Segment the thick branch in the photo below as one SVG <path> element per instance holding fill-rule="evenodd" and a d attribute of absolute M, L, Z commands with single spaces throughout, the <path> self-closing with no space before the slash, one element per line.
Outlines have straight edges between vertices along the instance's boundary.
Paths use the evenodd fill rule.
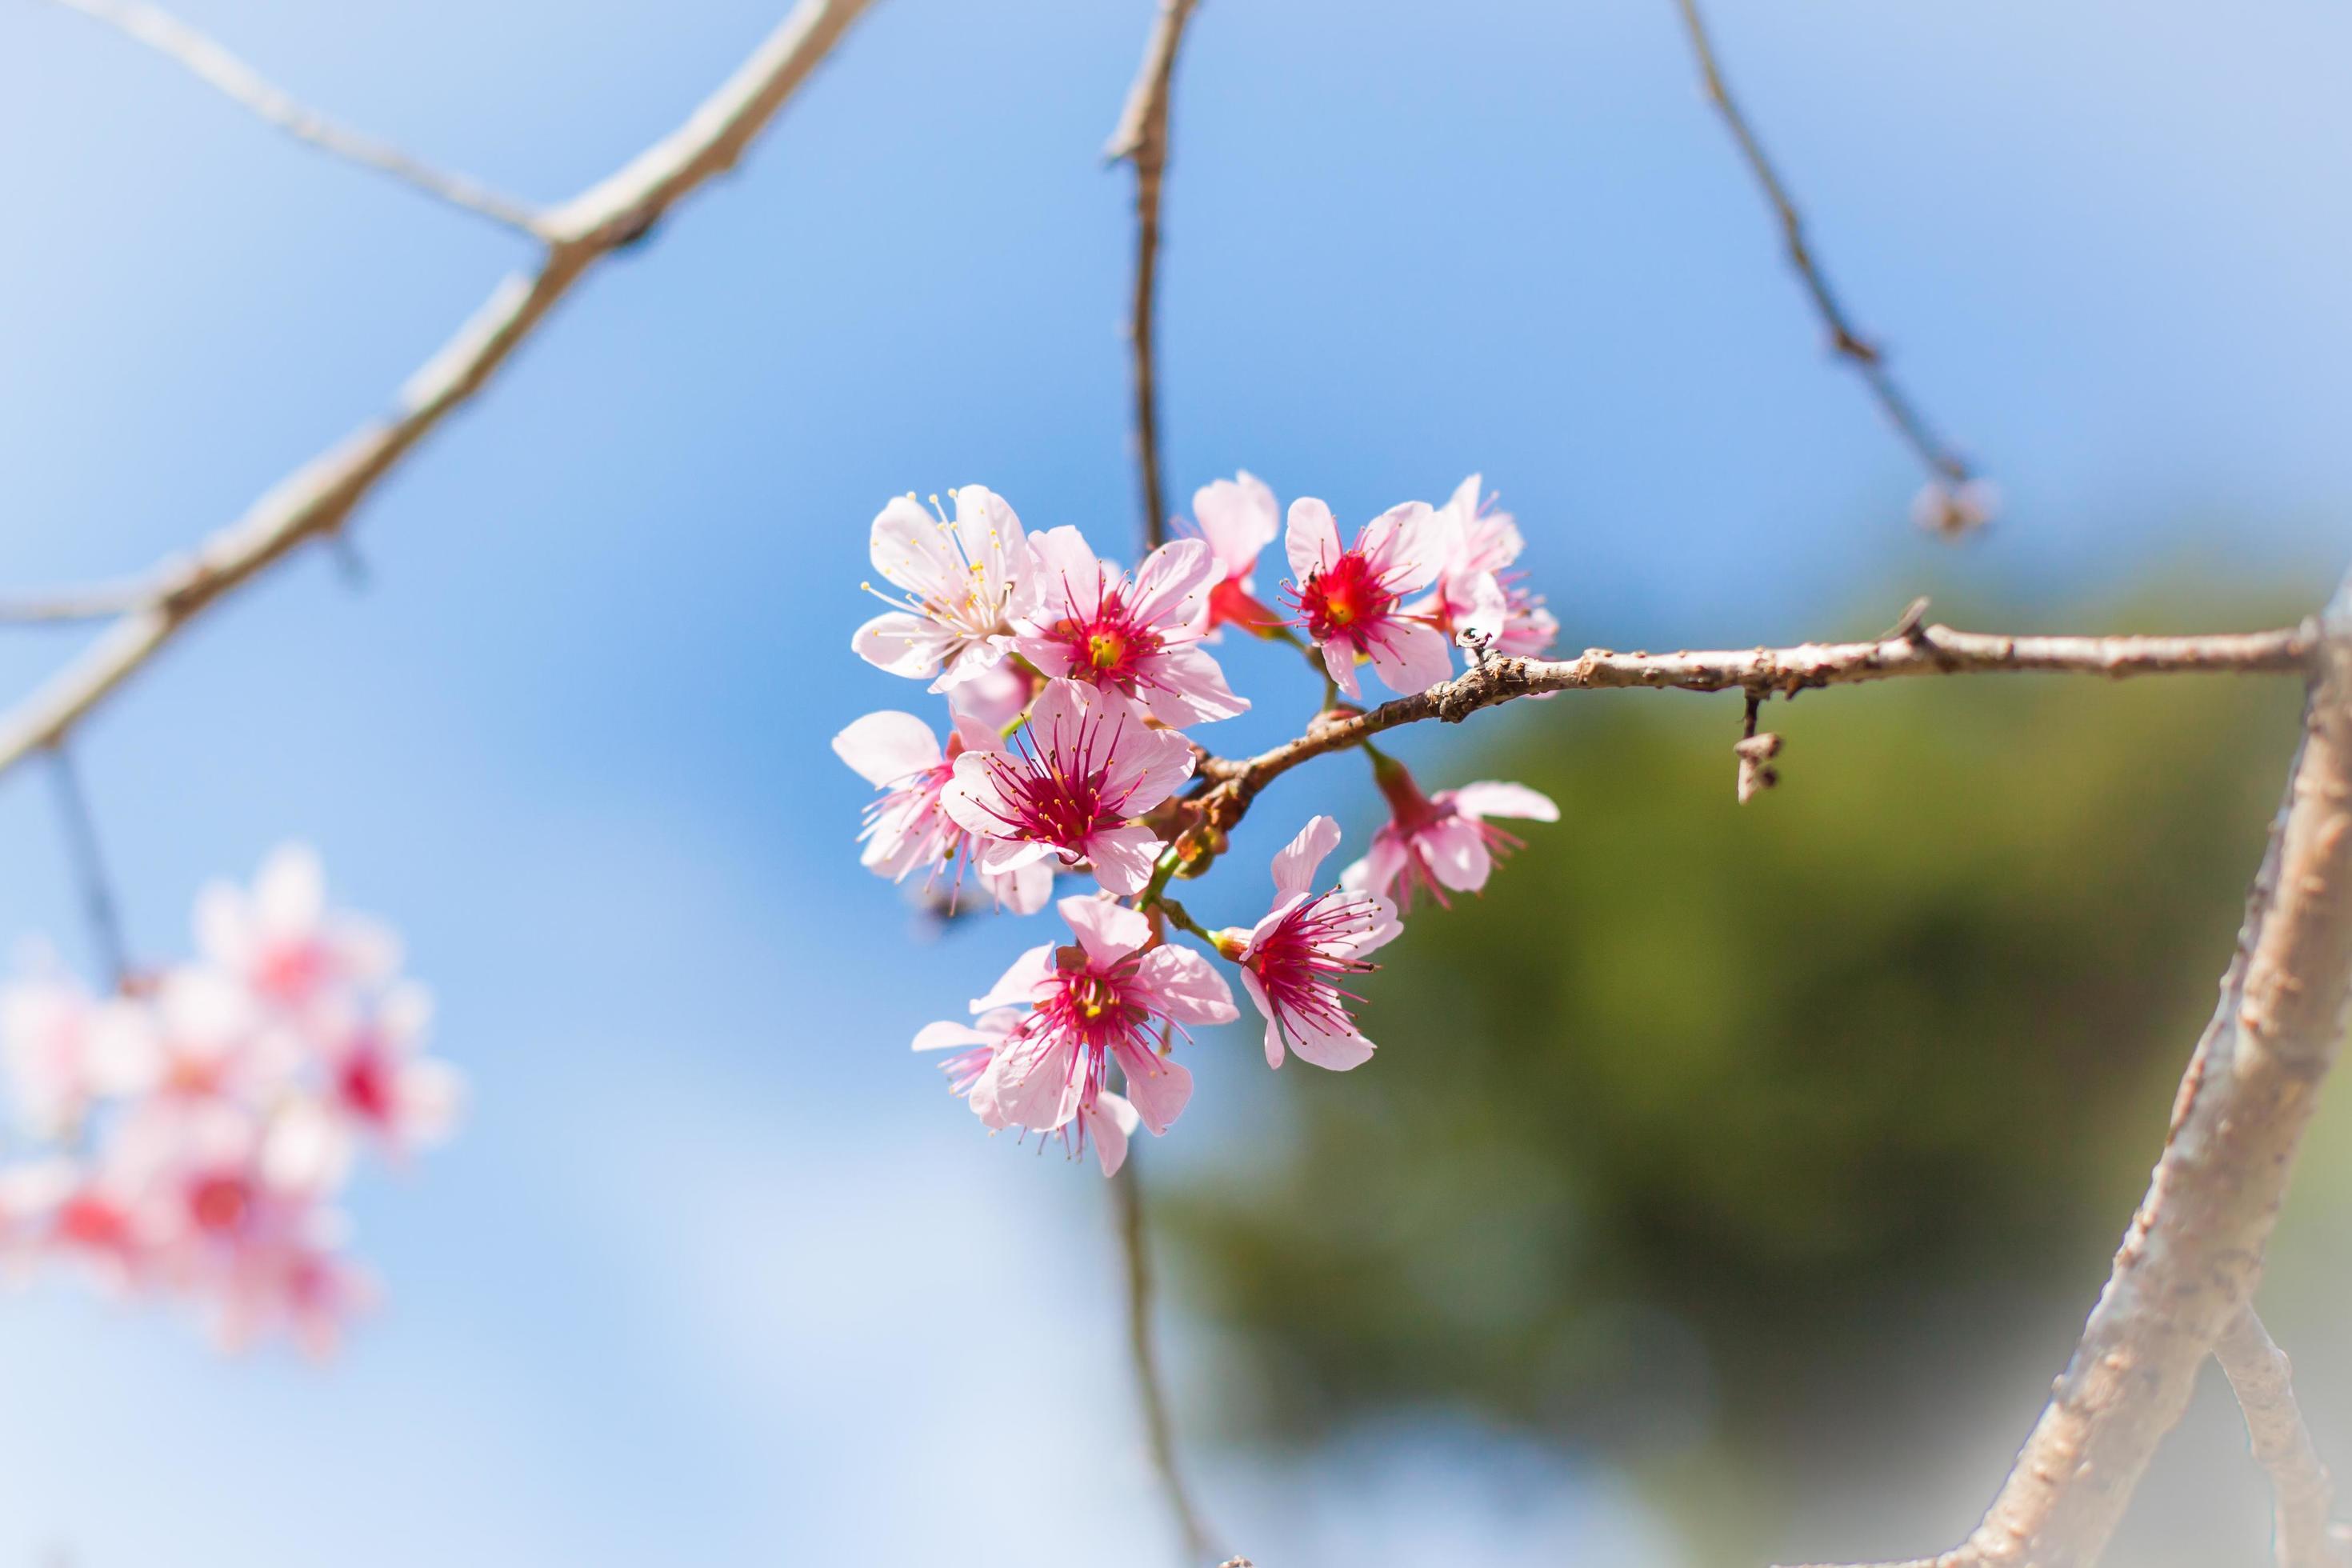
<path fill-rule="evenodd" d="M 542 220 L 550 248 L 535 273 L 509 277 L 402 390 L 393 417 L 369 425 L 309 462 L 257 500 L 246 515 L 205 541 L 192 556 L 159 567 L 143 599 L 81 655 L 0 720 L 0 773 L 61 739 L 204 610 L 310 540 L 337 531 L 380 479 L 450 413 L 479 391 L 581 279 L 618 247 L 642 236 L 675 204 L 705 181 L 730 167 L 872 0 L 803 0 L 733 76 L 678 129 L 612 176 Z"/>
<path fill-rule="evenodd" d="M 1882 351 L 1853 327 L 1810 247 L 1800 210 L 1727 87 L 1696 0 L 1676 0 L 1699 67 L 1706 92 L 1726 123 L 1751 173 L 1778 218 L 1790 263 L 1804 284 L 1836 352 L 1853 364 L 1892 423 L 1930 472 L 1956 486 L 1973 478 L 1969 463 L 1938 437 L 1888 370 Z"/>
<path fill-rule="evenodd" d="M 2275 630 L 2197 637 L 2021 637 L 1961 631 L 1937 625 L 1909 626 L 1879 640 L 1727 651 L 1622 653 L 1594 649 L 1571 661 L 1493 658 L 1461 678 L 1364 712 L 1318 723 L 1299 738 L 1247 759 L 1203 758 L 1198 772 L 1214 786 L 1205 798 L 1213 825 L 1227 828 L 1270 780 L 1314 757 L 1359 743 L 1393 728 L 1433 718 L 1455 723 L 1479 710 L 1541 692 L 1642 688 L 1792 695 L 1805 689 L 1915 677 L 1994 673 L 2064 672 L 2110 677 L 2200 672 L 2307 672 L 2316 668 L 2321 638 L 2315 624 Z"/>
<path fill-rule="evenodd" d="M 499 195 L 472 178 L 435 169 L 386 142 L 341 125 L 295 100 L 212 39 L 144 0 L 54 0 L 104 23 L 172 59 L 247 110 L 292 136 L 330 153 L 388 175 L 431 196 L 536 237 L 543 237 L 538 215 L 526 205 Z"/>
<path fill-rule="evenodd" d="M 1940 1567 L 2088 1568 L 2099 1559 L 2150 1457 L 2184 1411 L 2199 1364 L 2249 1300 L 2319 1087 L 2341 1044 L 2352 984 L 2352 578 L 2329 605 L 2303 740 L 2218 1008 L 2189 1065 L 2162 1156 L 2069 1365 L 1978 1531 L 1957 1550 L 1929 1561 Z"/>
<path fill-rule="evenodd" d="M 1104 153 L 1109 161 L 1129 160 L 1135 169 L 1136 258 L 1130 325 L 1135 434 L 1144 510 L 1146 550 L 1156 547 L 1166 539 L 1167 510 L 1161 478 L 1158 432 L 1155 358 L 1156 288 L 1162 184 L 1168 153 L 1171 86 L 1179 46 L 1197 0 L 1162 0 L 1139 70 Z"/>
<path fill-rule="evenodd" d="M 2278 1568 L 2345 1568 L 2352 1558 L 2330 1531 L 2334 1485 L 2305 1426 L 2293 1388 L 2291 1365 L 2250 1304 L 2238 1314 L 2214 1344 L 2214 1354 L 2233 1389 L 2245 1418 L 2253 1456 L 2271 1476 L 2274 1496 L 2274 1559 Z"/>
<path fill-rule="evenodd" d="M 1117 1207 L 1118 1227 L 1123 1259 L 1130 1363 L 1153 1469 L 1177 1524 L 1189 1563 L 1205 1562 L 1210 1555 L 1209 1532 L 1192 1499 L 1179 1465 L 1171 1420 L 1158 1364 L 1152 1330 L 1153 1285 L 1137 1164 L 1131 1151 L 1123 1169 L 1110 1181 Z"/>

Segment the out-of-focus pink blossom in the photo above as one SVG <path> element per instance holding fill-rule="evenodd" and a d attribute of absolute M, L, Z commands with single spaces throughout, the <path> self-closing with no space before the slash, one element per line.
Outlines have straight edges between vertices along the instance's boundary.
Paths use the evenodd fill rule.
<path fill-rule="evenodd" d="M 1416 500 L 1389 510 L 1360 530 L 1352 544 L 1342 547 L 1331 509 L 1320 500 L 1302 497 L 1289 508 L 1286 547 L 1296 582 L 1287 592 L 1301 625 L 1319 648 L 1330 677 L 1352 700 L 1362 697 L 1355 664 L 1367 658 L 1383 681 L 1400 693 L 1414 694 L 1451 676 L 1453 666 L 1447 637 L 1428 620 L 1403 607 L 1403 596 L 1431 584 L 1444 563 L 1430 507 Z"/>
<path fill-rule="evenodd" d="M 54 954 L 42 950 L 29 959 L 25 975 L 0 986 L 0 1050 L 4 1050 L 11 1103 L 20 1127 L 35 1138 L 56 1139 L 70 1136 L 97 1100 L 137 1088 L 148 1074 L 153 1053 L 146 1008 L 129 997 L 99 998 L 58 963 Z"/>
<path fill-rule="evenodd" d="M 1558 622 L 1527 584 L 1526 574 L 1512 569 L 1525 544 L 1511 515 L 1493 509 L 1492 500 L 1481 500 L 1481 476 L 1473 473 L 1432 519 L 1444 563 L 1430 595 L 1411 607 L 1454 640 L 1507 657 L 1538 657 L 1548 651 L 1558 636 Z"/>
<path fill-rule="evenodd" d="M 998 666 L 1003 653 L 994 639 L 1006 633 L 1019 609 L 1028 556 L 1027 541 L 1013 508 L 987 488 L 970 484 L 953 491 L 954 520 L 927 512 L 912 495 L 892 498 L 872 524 L 870 548 L 875 570 L 903 593 L 898 599 L 871 589 L 894 608 L 858 627 L 852 647 L 867 662 L 892 673 L 917 679 L 936 678 L 931 689 L 947 690 Z"/>
<path fill-rule="evenodd" d="M 1392 819 L 1377 830 L 1368 855 L 1348 868 L 1341 885 L 1392 900 L 1408 913 L 1417 888 L 1429 893 L 1443 907 L 1450 907 L 1445 889 L 1474 892 L 1483 889 L 1495 863 L 1525 844 L 1486 819 L 1493 817 L 1558 821 L 1558 806 L 1542 794 L 1517 784 L 1480 782 L 1425 797 L 1402 764 L 1376 752 L 1374 776 L 1391 806 Z"/>
<path fill-rule="evenodd" d="M 398 940 L 376 921 L 327 910 L 323 872 L 316 855 L 305 847 L 291 844 L 271 852 L 249 890 L 224 881 L 211 885 L 200 894 L 194 918 L 199 953 L 220 972 L 242 984 L 263 1004 L 296 1009 L 351 990 L 381 984 L 396 971 L 402 960 Z"/>
<path fill-rule="evenodd" d="M 946 871 L 955 884 L 971 854 L 971 835 L 945 810 L 941 796 L 953 777 L 955 760 L 965 752 L 1001 753 L 1006 749 L 997 731 L 977 719 L 958 714 L 944 749 L 928 725 L 912 714 L 886 710 L 861 717 L 835 737 L 833 749 L 850 767 L 884 792 L 867 810 L 860 837 L 866 846 L 860 862 L 881 876 L 900 881 L 919 867 L 925 869 L 927 889 Z M 1034 862 L 1006 870 L 980 872 L 982 885 L 1000 906 L 1025 915 L 1042 909 L 1052 894 L 1051 865 Z"/>
<path fill-rule="evenodd" d="M 1033 586 L 1026 617 L 1017 624 L 1011 646 L 1045 675 L 1089 684 L 1134 700 L 1164 724 L 1179 727 L 1233 717 L 1250 706 L 1230 689 L 1216 661 L 1197 645 L 1206 625 L 1216 563 L 1202 540 L 1178 540 L 1160 546 L 1147 556 L 1131 579 L 1095 553 L 1077 529 L 1066 525 L 1030 539 Z"/>
<path fill-rule="evenodd" d="M 1124 1154 L 1129 1106 L 1141 1124 L 1160 1134 L 1181 1113 L 1191 1093 L 1190 1073 L 1160 1051 L 1172 1033 L 1237 1017 L 1230 990 L 1205 957 L 1188 949 L 1154 944 L 1150 922 L 1142 913 L 1105 900 L 1080 897 L 1062 900 L 1058 907 L 1077 939 L 1073 945 L 1035 947 L 1024 954 L 971 1009 L 995 1020 L 992 1028 L 933 1026 L 917 1039 L 919 1047 L 961 1047 L 987 1055 L 956 1059 L 969 1101 L 984 1123 L 1052 1135 L 1076 1124 L 1079 1142 L 1092 1137 L 1108 1173 Z M 1107 1093 L 1104 1079 L 1114 1062 L 1126 1077 L 1125 1099 Z M 999 1011 L 1024 1005 L 1030 1010 L 1006 1020 Z"/>
<path fill-rule="evenodd" d="M 1264 482 L 1244 469 L 1233 479 L 1217 479 L 1195 491 L 1192 525 L 1212 552 L 1216 566 L 1208 600 L 1208 636 L 1214 639 L 1220 626 L 1231 624 L 1259 636 L 1268 635 L 1283 624 L 1283 617 L 1256 598 L 1254 572 L 1257 558 L 1280 531 L 1281 518 L 1275 494 Z"/>
<path fill-rule="evenodd" d="M 1008 751 L 966 751 L 956 758 L 941 798 L 947 816 L 974 837 L 974 862 L 984 874 L 1004 876 L 1052 858 L 1067 866 L 1088 861 L 1102 887 L 1117 894 L 1139 893 L 1149 881 L 1159 844 L 1153 830 L 1131 820 L 1160 804 L 1193 771 L 1193 752 L 1180 733 L 1149 727 L 1141 711 L 1116 691 L 1057 679 L 1047 683 Z"/>
<path fill-rule="evenodd" d="M 1273 858 L 1276 900 L 1270 912 L 1247 931 L 1232 930 L 1217 934 L 1217 947 L 1240 965 L 1242 984 L 1266 1020 L 1265 1048 L 1269 1067 L 1280 1067 L 1286 1044 L 1305 1060 L 1326 1068 L 1346 1071 L 1370 1059 L 1375 1047 L 1357 1028 L 1347 1004 L 1359 998 L 1341 988 L 1340 980 L 1375 969 L 1363 956 L 1402 934 L 1396 911 L 1385 898 L 1368 891 L 1341 889 L 1315 893 L 1315 873 L 1341 839 L 1335 819 L 1319 815 Z"/>

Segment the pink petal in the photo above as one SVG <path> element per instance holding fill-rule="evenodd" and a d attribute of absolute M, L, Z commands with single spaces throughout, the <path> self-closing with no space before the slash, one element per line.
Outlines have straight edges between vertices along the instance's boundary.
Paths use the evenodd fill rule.
<path fill-rule="evenodd" d="M 1066 1037 L 1056 1036 L 1045 1038 L 1012 1041 L 997 1054 L 982 1079 L 989 1086 L 989 1106 L 1007 1122 L 1045 1133 L 1066 1124 L 1077 1112 L 1082 1084 L 1076 1069 L 1076 1044 Z"/>
<path fill-rule="evenodd" d="M 987 993 L 971 1000 L 970 1009 L 976 1014 L 1008 1005 L 1032 1002 L 1039 986 L 1050 980 L 1054 972 L 1052 944 L 1035 946 L 1022 953 Z"/>
<path fill-rule="evenodd" d="M 1327 671 L 1339 689 L 1352 700 L 1360 700 L 1362 695 L 1356 666 L 1356 648 L 1352 641 L 1336 640 L 1321 645 L 1320 650 Z"/>
<path fill-rule="evenodd" d="M 1342 876 L 1342 887 L 1367 891 L 1385 899 L 1408 863 L 1408 853 L 1398 832 L 1391 826 L 1378 830 L 1367 856 L 1349 867 Z"/>
<path fill-rule="evenodd" d="M 992 753 L 966 752 L 957 757 L 950 779 L 940 791 L 940 805 L 951 821 L 967 832 L 990 839 L 1008 831 L 1005 819 L 1012 815 L 1011 805 L 1003 793 L 997 778 L 998 770 L 1007 764 L 991 760 Z"/>
<path fill-rule="evenodd" d="M 866 714 L 841 731 L 831 742 L 837 756 L 875 786 L 887 785 L 937 766 L 941 759 L 940 744 L 927 724 L 912 714 L 890 710 Z"/>
<path fill-rule="evenodd" d="M 1270 1068 L 1279 1069 L 1284 1061 L 1285 1052 L 1282 1032 L 1275 1011 L 1254 971 L 1244 967 L 1239 972 L 1243 987 L 1266 1022 L 1264 1041 L 1265 1056 Z"/>
<path fill-rule="evenodd" d="M 1420 623 L 1392 618 L 1384 623 L 1381 636 L 1370 643 L 1369 650 L 1374 669 L 1391 689 L 1407 696 L 1416 694 L 1453 676 L 1453 662 L 1445 637 L 1433 627 Z"/>
<path fill-rule="evenodd" d="M 1326 815 L 1317 815 L 1273 859 L 1272 871 L 1279 903 L 1298 898 L 1312 889 L 1317 869 L 1340 842 L 1342 833 L 1335 819 Z"/>
<path fill-rule="evenodd" d="M 1239 1016 L 1227 984 L 1205 956 L 1184 947 L 1161 946 L 1145 953 L 1137 970 L 1136 984 L 1150 997 L 1149 1005 L 1177 1024 L 1194 1026 L 1231 1022 Z"/>
<path fill-rule="evenodd" d="M 915 679 L 931 676 L 960 634 L 911 612 L 888 612 L 866 622 L 853 636 L 852 649 L 868 663 L 889 673 Z"/>
<path fill-rule="evenodd" d="M 1436 523 L 1434 513 L 1425 501 L 1408 501 L 1388 510 L 1367 525 L 1359 545 L 1391 591 L 1402 595 L 1420 589 L 1436 579 L 1444 563 L 1444 530 Z"/>
<path fill-rule="evenodd" d="M 1181 539 L 1159 546 L 1141 563 L 1135 574 L 1129 609 L 1139 622 L 1167 632 L 1190 626 L 1205 616 L 1207 591 L 1215 574 L 1215 561 L 1207 543 L 1198 539 Z"/>
<path fill-rule="evenodd" d="M 1111 1052 L 1126 1074 L 1126 1098 L 1133 1104 L 1142 1122 L 1156 1135 L 1163 1134 L 1187 1105 L 1192 1089 L 1190 1071 L 1169 1058 L 1140 1051 L 1122 1042 L 1114 1045 Z"/>
<path fill-rule="evenodd" d="M 1288 510 L 1286 548 L 1295 581 L 1303 585 L 1309 577 L 1336 563 L 1342 552 L 1337 525 L 1329 507 L 1318 498 L 1301 498 L 1293 501 Z"/>
<path fill-rule="evenodd" d="M 1481 890 L 1492 869 L 1491 853 L 1474 821 L 1457 816 L 1441 822 L 1415 835 L 1415 843 L 1436 881 L 1447 888 L 1462 891 Z"/>
<path fill-rule="evenodd" d="M 1141 693 L 1153 717 L 1172 727 L 1179 728 L 1233 717 L 1250 709 L 1249 701 L 1232 691 L 1216 659 L 1195 646 L 1186 645 L 1169 648 L 1154 662 L 1157 683 Z"/>
<path fill-rule="evenodd" d="M 1350 1025 L 1338 1030 L 1326 1029 L 1310 1019 L 1292 1018 L 1289 1045 L 1300 1058 L 1328 1070 L 1345 1071 L 1361 1065 L 1372 1057 L 1375 1047 Z"/>
<path fill-rule="evenodd" d="M 1138 825 L 1129 825 L 1092 833 L 1078 848 L 1092 864 L 1098 882 L 1107 891 L 1122 896 L 1139 893 L 1149 884 L 1161 845 L 1150 828 Z"/>
<path fill-rule="evenodd" d="M 1197 763 L 1192 747 L 1179 733 L 1148 729 L 1138 714 L 1124 733 L 1107 774 L 1106 784 L 1122 815 L 1139 816 L 1159 805 L 1192 773 Z"/>
<path fill-rule="evenodd" d="M 913 1037 L 912 1049 L 919 1052 L 973 1046 L 994 1045 L 1001 1036 L 988 1034 L 968 1025 L 949 1021 L 940 1021 L 926 1026 Z"/>
<path fill-rule="evenodd" d="M 1076 527 L 1064 525 L 1030 537 L 1030 550 L 1037 595 L 1029 607 L 1033 619 L 1042 628 L 1067 616 L 1083 620 L 1092 617 L 1099 607 L 1105 587 L 1118 580 L 1118 574 L 1097 557 Z"/>
<path fill-rule="evenodd" d="M 1057 906 L 1090 961 L 1097 966 L 1110 966 L 1143 946 L 1150 938 L 1149 920 L 1139 911 L 1100 899 L 1080 896 L 1062 899 Z"/>
<path fill-rule="evenodd" d="M 1135 1107 L 1123 1097 L 1107 1090 L 1098 1091 L 1094 1105 L 1080 1112 L 1087 1133 L 1093 1142 L 1105 1177 L 1115 1175 L 1125 1161 L 1129 1140 L 1140 1119 Z"/>
<path fill-rule="evenodd" d="M 1449 793 L 1456 810 L 1475 818 L 1499 817 L 1553 822 L 1559 820 L 1559 809 L 1550 798 L 1525 785 L 1510 783 L 1485 781 L 1465 784 Z"/>
<path fill-rule="evenodd" d="M 1281 525 L 1276 496 L 1265 483 L 1244 470 L 1233 480 L 1219 479 L 1195 491 L 1192 516 L 1227 578 L 1245 575 Z"/>

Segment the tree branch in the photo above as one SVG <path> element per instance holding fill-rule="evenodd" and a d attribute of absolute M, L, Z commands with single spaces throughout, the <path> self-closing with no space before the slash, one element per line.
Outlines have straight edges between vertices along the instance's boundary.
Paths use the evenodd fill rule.
<path fill-rule="evenodd" d="M 1209 1531 L 1193 1503 L 1181 1470 L 1152 1334 L 1153 1288 L 1137 1164 L 1132 1149 L 1123 1168 L 1110 1183 L 1117 1205 L 1118 1230 L 1124 1263 L 1129 1356 L 1152 1467 L 1181 1534 L 1188 1562 L 1203 1563 L 1210 1557 Z"/>
<path fill-rule="evenodd" d="M 1931 475 L 1955 487 L 1969 482 L 1975 477 L 1968 462 L 1938 437 L 1888 369 L 1881 348 L 1861 334 L 1845 312 L 1809 246 L 1801 216 L 1787 188 L 1727 84 L 1696 0 L 1676 0 L 1708 97 L 1723 119 L 1750 172 L 1777 216 L 1789 258 L 1806 288 L 1836 352 L 1853 363 L 1892 423 Z M 1957 533 L 1975 519 L 1944 529 Z"/>
<path fill-rule="evenodd" d="M 438 171 L 384 142 L 342 125 L 299 102 L 209 37 L 144 0 L 53 0 L 57 4 L 89 16 L 169 58 L 250 111 L 290 135 L 329 153 L 387 175 L 430 196 L 538 238 L 545 238 L 539 216 L 527 205 L 499 195 L 468 176 Z"/>
<path fill-rule="evenodd" d="M 1228 829 L 1266 783 L 1313 757 L 1355 745 L 1393 728 L 1433 718 L 1455 723 L 1482 709 L 1542 692 L 1643 688 L 1713 691 L 1739 689 L 1753 696 L 1794 695 L 1802 689 L 1913 677 L 2002 673 L 2075 673 L 2110 677 L 2204 672 L 2311 672 L 2323 642 L 2316 623 L 2263 632 L 2191 637 L 2011 636 L 1962 631 L 1907 621 L 1886 637 L 1864 642 L 1804 644 L 1790 647 L 1657 654 L 1592 649 L 1573 660 L 1492 658 L 1462 677 L 1366 711 L 1319 721 L 1300 737 L 1247 759 L 1202 756 L 1197 773 L 1208 785 L 1200 798 L 1211 826 Z"/>
<path fill-rule="evenodd" d="M 1146 551 L 1155 548 L 1166 539 L 1167 514 L 1159 449 L 1155 363 L 1156 287 L 1162 184 L 1168 153 L 1171 85 L 1180 42 L 1198 0 L 1162 0 L 1140 67 L 1104 153 L 1108 162 L 1129 161 L 1135 169 L 1136 258 L 1130 331 L 1132 353 L 1135 437 L 1144 510 Z"/>
<path fill-rule="evenodd" d="M 480 390 L 583 277 L 623 245 L 643 237 L 669 208 L 701 184 L 730 167 L 872 0 L 802 0 L 788 17 L 682 126 L 613 175 L 541 220 L 549 248 L 536 272 L 508 277 L 444 347 L 410 378 L 391 417 L 368 425 L 295 471 L 187 557 L 159 566 L 139 603 L 73 661 L 0 719 L 0 773 L 40 748 L 53 746 L 207 607 L 271 566 L 305 541 L 336 531 L 379 481 L 448 415 Z"/>
<path fill-rule="evenodd" d="M 1920 1563 L 1949 1567 L 2088 1568 L 2099 1559 L 2150 1457 L 2186 1407 L 2198 1366 L 2248 1301 L 2320 1086 L 2341 1045 L 2352 987 L 2352 577 L 2329 604 L 2301 744 L 2217 1009 L 2186 1071 L 2163 1152 L 2067 1370 L 1977 1531 L 1957 1550 Z"/>
<path fill-rule="evenodd" d="M 2274 1558 L 2277 1568 L 2346 1568 L 2352 1557 L 2330 1530 L 2334 1485 L 2305 1426 L 2292 1384 L 2292 1366 L 2250 1304 L 2236 1316 L 2214 1344 L 2214 1354 L 2233 1389 L 2245 1418 L 2253 1456 L 2271 1476 L 2274 1493 Z"/>
<path fill-rule="evenodd" d="M 111 987 L 120 993 L 131 975 L 129 952 L 89 799 L 68 750 L 60 745 L 48 752 L 53 785 L 68 858 L 95 952 Z"/>

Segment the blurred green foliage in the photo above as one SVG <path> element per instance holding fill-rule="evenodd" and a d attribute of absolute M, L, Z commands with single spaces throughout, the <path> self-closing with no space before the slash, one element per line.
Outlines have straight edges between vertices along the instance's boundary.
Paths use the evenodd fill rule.
<path fill-rule="evenodd" d="M 2212 1001 L 2294 737 L 2300 686 L 2284 679 L 2189 678 L 2111 684 L 2078 678 L 1992 677 L 1814 692 L 1765 708 L 1764 725 L 1786 737 L 1781 785 L 1744 808 L 1733 802 L 1738 698 L 1618 693 L 1517 706 L 1503 724 L 1421 737 L 1424 785 L 1510 777 L 1549 792 L 1564 808 L 1476 899 L 1420 910 L 1363 988 L 1375 1060 L 1343 1077 L 1293 1064 L 1278 1076 L 1287 1125 L 1259 1162 L 1196 1173 L 1165 1203 L 1192 1307 L 1219 1331 L 1226 1418 L 1244 1434 L 1306 1442 L 1376 1411 L 1438 1405 L 1623 1457 L 1710 1455 L 1711 1482 L 1792 1491 L 1875 1450 L 1916 1445 L 1921 1406 L 2025 1323 L 2077 1325 L 2159 1144 L 2173 1083 Z M 2114 626 L 2252 626 L 2292 617 L 2278 603 L 2203 596 L 2083 618 Z M 2020 1436 L 2074 1331 L 2066 1325 L 2032 1383 L 2002 1391 Z"/>

